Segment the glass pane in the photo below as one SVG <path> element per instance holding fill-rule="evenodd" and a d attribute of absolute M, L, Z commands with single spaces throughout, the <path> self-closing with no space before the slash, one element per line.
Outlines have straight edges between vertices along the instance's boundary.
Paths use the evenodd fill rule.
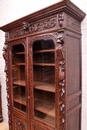
<path fill-rule="evenodd" d="M 54 42 L 51 40 L 38 40 L 40 41 L 35 41 L 33 45 L 33 78 L 34 82 L 33 80 L 34 94 L 34 116 L 38 118 L 44 122 L 54 125 L 55 125 L 55 51 Z"/>
<path fill-rule="evenodd" d="M 24 46 L 21 44 L 16 45 L 12 46 L 12 79 L 13 95 L 13 106 L 16 108 L 21 110 L 22 111 L 26 112 L 26 98 L 25 94 L 26 96 L 25 83 L 25 59 Z"/>

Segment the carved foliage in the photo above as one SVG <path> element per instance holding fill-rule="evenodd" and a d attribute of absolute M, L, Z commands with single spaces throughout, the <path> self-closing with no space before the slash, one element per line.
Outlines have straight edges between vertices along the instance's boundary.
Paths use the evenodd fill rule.
<path fill-rule="evenodd" d="M 24 35 L 24 34 L 33 33 L 31 32 L 41 31 L 47 29 L 49 29 L 55 27 L 57 22 L 57 18 L 55 17 L 51 18 L 50 18 L 43 21 L 42 22 L 34 23 L 30 24 L 32 23 L 23 22 L 22 24 L 22 27 L 17 30 L 13 31 L 9 33 L 9 38 L 13 38 Z"/>
<path fill-rule="evenodd" d="M 59 85 L 57 92 L 58 90 L 59 100 L 58 104 L 59 108 L 59 116 L 60 120 L 59 118 L 60 123 L 58 124 L 60 124 L 59 129 L 64 130 L 65 128 L 65 106 L 66 108 L 65 103 L 65 56 L 64 41 L 64 32 L 60 32 L 59 34 L 58 32 L 57 41 L 57 46 L 56 50 L 57 56 L 57 68 L 58 66 L 57 71 L 58 75 L 57 73 L 58 77 L 57 76 L 58 80 L 58 87 Z"/>
<path fill-rule="evenodd" d="M 23 122 L 19 120 L 17 120 L 16 123 L 16 130 L 26 130 L 25 126 Z"/>
<path fill-rule="evenodd" d="M 10 106 L 10 100 L 9 93 L 9 89 L 8 76 L 9 72 L 8 74 L 8 45 L 7 41 L 8 37 L 8 33 L 5 33 L 5 43 L 3 44 L 5 44 L 3 48 L 3 56 L 5 60 L 5 68 L 4 72 L 6 73 L 6 86 L 7 94 L 8 106 L 7 104 L 8 108 L 8 112 L 9 120 L 9 125 L 11 123 L 11 119 Z"/>
<path fill-rule="evenodd" d="M 64 26 L 63 25 L 64 19 L 64 13 L 59 13 L 58 16 L 58 22 L 60 27 Z"/>

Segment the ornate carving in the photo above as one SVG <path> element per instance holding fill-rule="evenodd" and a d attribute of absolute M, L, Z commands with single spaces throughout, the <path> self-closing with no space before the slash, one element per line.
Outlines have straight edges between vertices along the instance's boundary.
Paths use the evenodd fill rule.
<path fill-rule="evenodd" d="M 34 32 L 38 31 L 42 31 L 43 30 L 52 28 L 56 26 L 57 21 L 57 17 L 52 17 L 54 18 L 50 18 L 38 23 L 28 24 L 30 23 L 24 22 L 21 24 L 23 25 L 22 28 L 19 29 L 11 32 L 9 33 L 9 37 L 10 39 L 13 38 L 24 35 L 25 34 Z"/>
<path fill-rule="evenodd" d="M 3 44 L 5 44 L 3 48 L 3 56 L 5 60 L 5 68 L 4 72 L 6 73 L 6 84 L 7 96 L 8 106 L 7 104 L 8 108 L 8 112 L 9 120 L 9 125 L 11 125 L 11 119 L 10 106 L 10 102 L 9 93 L 9 89 L 8 76 L 9 75 L 8 70 L 8 45 L 7 41 L 8 37 L 8 33 L 5 33 L 5 43 Z"/>
<path fill-rule="evenodd" d="M 16 123 L 16 130 L 26 130 L 25 126 L 23 122 L 19 120 L 17 120 Z"/>
<path fill-rule="evenodd" d="M 57 89 L 59 100 L 59 104 L 58 102 L 59 110 L 59 117 L 57 117 L 61 119 L 58 120 L 60 120 L 60 124 L 59 122 L 60 125 L 59 128 L 60 130 L 64 130 L 65 128 L 65 106 L 66 108 L 65 103 L 65 56 L 64 41 L 64 32 L 59 32 L 57 38 L 57 45 L 56 49 L 57 59 L 57 73 L 58 87 L 58 91 Z"/>
<path fill-rule="evenodd" d="M 63 25 L 64 19 L 64 13 L 59 13 L 58 16 L 58 22 L 60 27 L 64 26 Z"/>

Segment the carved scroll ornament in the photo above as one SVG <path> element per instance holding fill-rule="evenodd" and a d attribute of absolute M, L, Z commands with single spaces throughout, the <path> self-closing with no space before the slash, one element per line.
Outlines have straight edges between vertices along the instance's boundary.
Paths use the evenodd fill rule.
<path fill-rule="evenodd" d="M 29 33 L 41 31 L 55 27 L 57 23 L 57 17 L 56 16 L 52 18 L 49 18 L 41 22 L 36 23 L 32 23 L 32 24 L 27 22 L 23 22 L 22 25 L 22 27 L 9 33 L 9 37 L 10 39 L 13 38 L 24 35 Z"/>

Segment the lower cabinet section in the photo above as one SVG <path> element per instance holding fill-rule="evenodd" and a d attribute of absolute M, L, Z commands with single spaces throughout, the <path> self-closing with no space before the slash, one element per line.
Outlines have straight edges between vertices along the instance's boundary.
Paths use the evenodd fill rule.
<path fill-rule="evenodd" d="M 45 123 L 40 121 L 40 120 L 33 119 L 31 122 L 31 130 L 55 130 L 55 127 L 51 125 L 47 124 L 45 124 Z"/>
<path fill-rule="evenodd" d="M 26 120 L 17 115 L 13 115 L 14 122 L 13 126 L 13 130 L 29 130 L 28 127 L 28 125 L 26 124 L 28 124 Z"/>

